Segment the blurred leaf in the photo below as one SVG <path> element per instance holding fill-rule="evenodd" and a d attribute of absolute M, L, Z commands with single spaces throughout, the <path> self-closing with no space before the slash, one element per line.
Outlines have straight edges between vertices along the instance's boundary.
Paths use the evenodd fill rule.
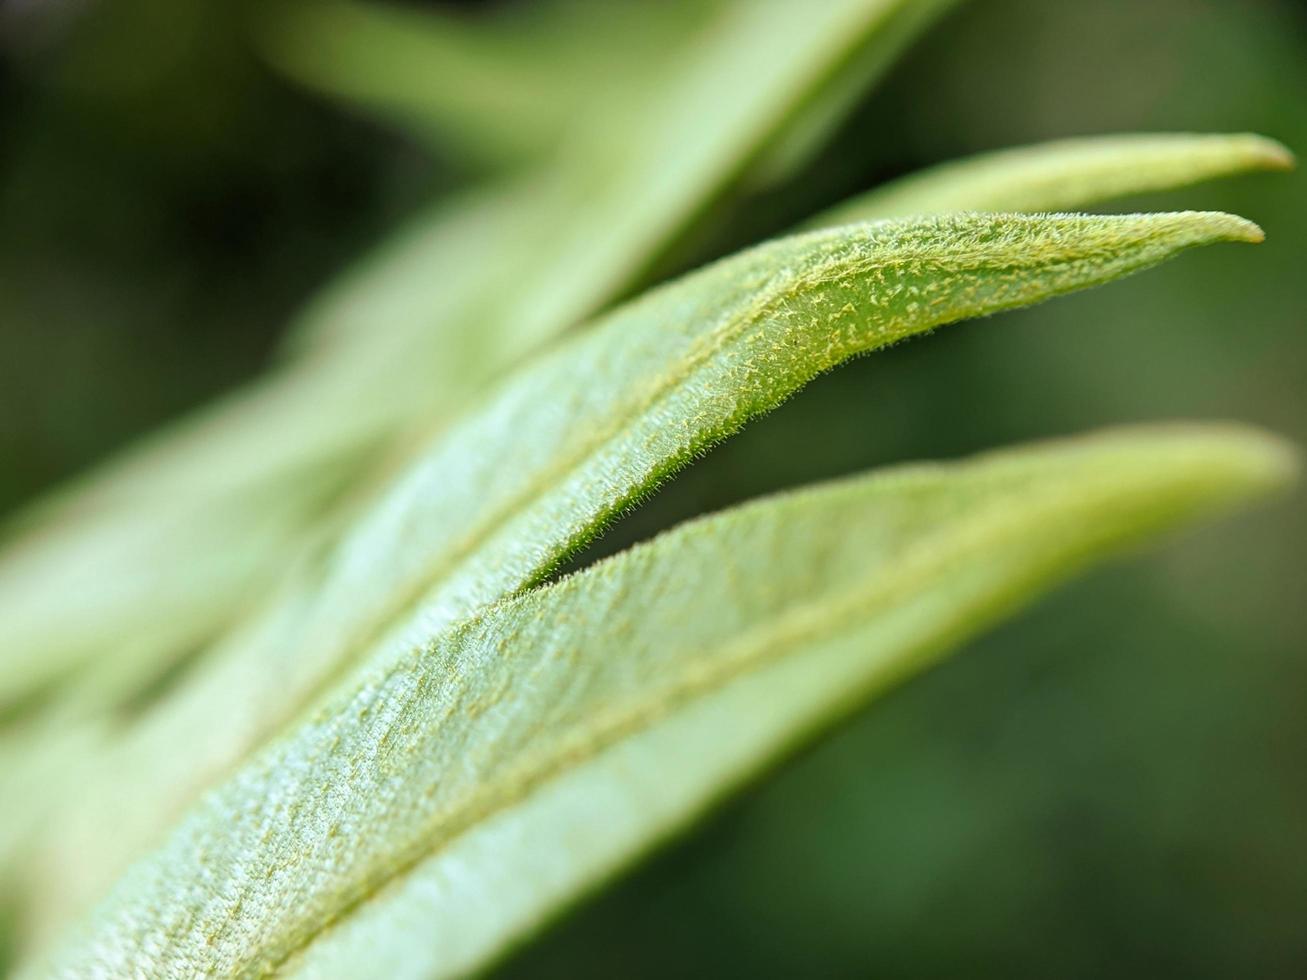
<path fill-rule="evenodd" d="M 708 267 L 620 309 L 508 382 L 450 432 L 435 441 L 300 583 L 223 646 L 109 755 L 95 760 L 77 806 L 51 826 L 48 848 L 34 851 L 43 922 L 54 923 L 98 891 L 200 792 L 288 722 L 350 665 L 391 660 L 483 607 L 531 586 L 690 460 L 845 359 L 950 322 L 1021 306 L 1147 268 L 1190 246 L 1224 240 L 1258 241 L 1257 227 L 1228 214 L 1190 213 L 1128 216 L 961 216 L 845 227 L 772 242 Z"/>
<path fill-rule="evenodd" d="M 906 34 L 904 9 L 921 7 L 919 0 L 839 0 L 809 7 L 779 0 L 724 3 L 704 28 L 655 60 L 652 72 L 607 111 L 594 107 L 593 117 L 569 131 L 565 145 L 546 167 L 519 176 L 502 190 L 520 220 L 503 222 L 496 235 L 492 217 L 480 239 L 518 261 L 492 261 L 500 276 L 483 297 L 490 307 L 477 310 L 477 331 L 511 331 L 495 364 L 520 356 L 545 339 L 589 316 L 636 283 L 662 250 L 735 180 L 746 174 L 774 142 L 802 120 L 813 101 L 821 99 L 852 58 L 900 50 Z M 443 279 L 432 275 L 391 275 L 388 267 L 414 264 L 417 247 L 437 231 L 422 221 L 408 231 L 413 253 L 399 244 L 355 282 L 349 317 L 332 316 L 330 329 L 335 337 L 351 331 L 359 338 L 374 338 L 379 328 L 366 300 L 389 305 L 402 288 L 410 324 L 441 322 Z M 446 325 L 443 340 L 447 348 L 464 332 Z M 386 289 L 370 290 L 370 277 L 385 277 Z M 299 331 L 310 336 L 320 329 L 311 319 Z M 924 25 L 926 19 L 917 13 L 909 21 Z M 476 268 L 470 260 L 460 270 Z"/>
<path fill-rule="evenodd" d="M 279 0 L 255 10 L 254 35 L 270 64 L 302 85 L 358 105 L 415 133 L 441 151 L 515 160 L 555 151 L 575 125 L 593 125 L 592 113 L 577 113 L 577 106 L 619 102 L 651 74 L 670 49 L 680 46 L 724 6 L 716 0 L 691 4 L 607 4 L 591 2 L 549 2 L 476 16 L 429 7 L 421 9 L 390 3 L 362 3 L 345 0 Z"/>
<path fill-rule="evenodd" d="M 578 322 L 632 286 L 649 260 L 804 109 L 835 66 L 866 42 L 897 4 L 888 0 L 839 0 L 808 9 L 781 0 L 727 5 L 705 32 L 663 57 L 657 74 L 614 123 L 576 136 L 549 168 L 431 211 L 310 310 L 301 328 L 296 358 L 275 375 L 181 422 L 40 504 L 10 527 L 0 569 L 1 707 L 12 707 L 96 660 L 129 656 L 165 666 L 214 636 L 286 568 L 286 559 L 321 531 L 324 513 L 361 488 L 416 427 L 435 427 L 466 403 L 469 394 L 553 334 Z M 313 344 L 318 331 L 344 346 Z M 77 616 L 52 616 L 52 610 L 72 608 Z"/>
<path fill-rule="evenodd" d="M 749 174 L 749 182 L 756 187 L 765 187 L 791 177 L 803 168 L 822 148 L 859 99 L 863 98 L 911 44 L 924 34 L 945 14 L 958 5 L 959 0 L 914 0 L 895 6 L 860 51 L 838 68 L 810 105 L 770 146 Z"/>
<path fill-rule="evenodd" d="M 1014 211 L 1023 212 L 1073 210 L 1113 198 L 1180 187 L 1218 177 L 1259 170 L 1291 169 L 1295 158 L 1278 142 L 1257 135 L 1131 134 L 1065 140 L 985 154 L 944 164 L 884 185 L 821 214 L 810 223 L 814 227 L 829 227 L 854 221 L 956 211 Z"/>
<path fill-rule="evenodd" d="M 66 679 L 87 660 L 95 670 L 98 658 L 138 659 L 161 666 L 185 654 L 231 620 L 234 611 L 254 597 L 249 585 L 278 564 L 303 538 L 337 490 L 318 473 L 299 470 L 276 486 L 255 486 L 201 501 L 162 498 L 148 491 L 120 502 L 85 500 L 79 513 L 60 511 L 57 520 L 35 521 L 10 541 L 0 561 L 0 633 L 3 637 L 3 668 L 0 672 L 0 709 L 12 709 L 23 699 Z M 343 468 L 358 458 L 344 453 L 339 463 Z M 226 473 L 215 468 L 218 484 Z"/>
<path fill-rule="evenodd" d="M 491 153 L 516 155 L 545 141 L 561 124 L 567 91 L 559 75 L 522 62 L 524 52 L 491 33 L 486 22 L 435 9 L 420 9 L 396 4 L 301 0 L 268 4 L 256 10 L 256 37 L 270 63 L 301 84 L 373 109 L 439 140 L 442 128 L 452 129 L 458 138 L 444 140 L 454 150 L 469 148 Z"/>
<path fill-rule="evenodd" d="M 200 804 L 154 854 L 133 868 L 87 926 L 54 961 L 64 973 L 254 975 L 282 969 L 316 976 L 454 976 L 483 965 L 509 942 L 693 816 L 789 744 L 1096 557 L 1284 482 L 1295 468 L 1287 447 L 1252 431 L 1198 429 L 1113 435 L 1003 454 L 960 465 L 906 468 L 768 500 L 690 524 L 546 589 L 488 609 L 454 629 L 376 664 Z"/>

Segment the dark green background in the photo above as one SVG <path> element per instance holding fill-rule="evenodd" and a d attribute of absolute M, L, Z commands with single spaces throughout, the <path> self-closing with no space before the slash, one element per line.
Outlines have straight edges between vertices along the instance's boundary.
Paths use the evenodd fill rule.
<path fill-rule="evenodd" d="M 816 975 L 1291 976 L 1307 969 L 1307 538 L 1302 493 L 1082 580 L 851 722 L 506 964 L 512 976 Z M 52 18 L 5 17 L 0 122 L 0 508 L 8 510 L 147 428 L 258 371 L 296 305 L 418 203 L 472 175 L 381 127 L 294 89 L 258 65 L 232 7 L 186 0 L 123 0 Z M 1257 175 L 1128 204 L 1132 207 L 1220 208 L 1244 214 L 1266 227 L 1265 246 L 1209 248 L 1136 279 L 1019 313 L 951 329 L 844 367 L 697 465 L 603 543 L 609 549 L 689 515 L 772 489 L 903 459 L 961 454 L 1005 443 L 1142 419 L 1231 418 L 1257 422 L 1307 444 L 1307 182 L 1299 175 Z M 1261 131 L 1307 153 L 1307 13 L 1287 0 L 971 0 L 920 46 L 844 126 L 828 151 L 793 183 L 735 206 L 700 243 L 697 261 L 780 230 L 807 212 L 887 177 L 958 154 L 1066 135 L 1131 130 Z"/>

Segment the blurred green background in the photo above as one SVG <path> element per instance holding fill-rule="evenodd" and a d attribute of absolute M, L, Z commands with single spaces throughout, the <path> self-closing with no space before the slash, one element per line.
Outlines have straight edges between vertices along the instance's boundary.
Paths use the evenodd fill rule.
<path fill-rule="evenodd" d="M 1202 977 L 1301 975 L 1307 967 L 1307 602 L 1307 523 L 1302 494 L 1086 579 L 875 706 L 506 962 L 506 976 L 631 977 L 746 973 L 756 976 L 1156 975 Z M 118 0 L 6 7 L 0 94 L 0 504 L 5 513 L 161 422 L 254 374 L 269 361 L 284 323 L 306 297 L 423 201 L 476 176 L 456 147 L 433 146 L 301 91 L 263 67 L 248 40 L 241 8 L 192 0 Z M 695 466 L 601 543 L 604 552 L 696 513 L 781 487 L 905 459 L 950 455 L 1121 422 L 1165 418 L 1231 418 L 1257 422 L 1307 444 L 1307 182 L 1299 175 L 1256 175 L 1128 204 L 1231 210 L 1262 223 L 1269 241 L 1257 249 L 1210 248 L 1128 282 L 919 340 L 842 368 Z M 776 233 L 812 211 L 891 176 L 970 152 L 1069 135 L 1135 130 L 1260 131 L 1307 153 L 1307 11 L 1289 0 L 971 0 L 949 17 L 857 108 L 813 165 L 782 185 L 740 200 L 684 248 L 679 269 Z"/>

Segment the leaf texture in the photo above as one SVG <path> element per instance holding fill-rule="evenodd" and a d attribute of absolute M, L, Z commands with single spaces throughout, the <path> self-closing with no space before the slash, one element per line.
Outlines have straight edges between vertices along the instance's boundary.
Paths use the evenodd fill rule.
<path fill-rule="evenodd" d="M 1094 558 L 1283 483 L 1295 468 L 1285 446 L 1248 430 L 1196 428 L 1114 434 L 989 456 L 962 465 L 906 467 L 763 501 L 690 524 L 548 588 L 495 606 L 391 660 L 376 662 L 202 802 L 155 853 L 134 867 L 56 963 L 62 973 L 254 976 L 285 966 L 318 976 L 350 976 L 386 965 L 395 976 L 446 976 L 483 964 L 508 939 L 689 817 L 796 737 L 898 678 Z"/>
<path fill-rule="evenodd" d="M 285 569 L 283 556 L 307 546 L 354 498 L 420 426 L 439 426 L 465 405 L 470 395 L 550 336 L 579 322 L 630 287 L 652 259 L 819 93 L 837 64 L 862 46 L 901 0 L 833 0 L 806 12 L 782 0 L 722 4 L 707 29 L 683 39 L 614 126 L 575 136 L 560 159 L 417 217 L 401 234 L 305 312 L 290 361 L 281 371 L 180 423 L 62 492 L 10 528 L 0 563 L 0 708 L 11 708 L 101 659 L 128 657 L 157 661 L 160 671 L 222 631 Z M 348 342 L 314 345 L 320 335 Z"/>
<path fill-rule="evenodd" d="M 841 361 L 949 322 L 1024 305 L 1144 269 L 1188 247 L 1221 240 L 1258 240 L 1257 227 L 1227 214 L 1181 213 L 1125 216 L 955 216 L 853 226 L 774 241 L 708 267 L 618 310 L 509 381 L 432 447 L 320 562 L 309 579 L 266 617 L 231 638 L 213 659 L 96 766 L 79 806 L 54 827 L 34 876 L 52 923 L 102 888 L 201 791 L 287 723 L 354 665 L 392 661 L 487 605 L 534 584 L 678 468 Z"/>

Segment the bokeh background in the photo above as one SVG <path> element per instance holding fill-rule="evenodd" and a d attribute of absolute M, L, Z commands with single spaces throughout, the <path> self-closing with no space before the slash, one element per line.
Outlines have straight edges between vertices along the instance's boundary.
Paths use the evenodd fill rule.
<path fill-rule="evenodd" d="M 1307 958 L 1307 522 L 1302 493 L 1086 578 L 875 705 L 509 959 L 501 969 L 511 977 L 1096 975 L 1231 977 L 1302 975 Z M 264 66 L 249 38 L 245 8 L 198 0 L 7 3 L 0 66 L 0 512 L 8 513 L 162 422 L 259 372 L 297 306 L 422 202 L 476 178 L 476 160 L 299 89 Z M 941 457 L 1122 422 L 1167 418 L 1230 418 L 1260 423 L 1307 445 L 1307 179 L 1295 174 L 1247 176 L 1126 205 L 1231 209 L 1265 226 L 1265 246 L 1205 249 L 1135 280 L 928 337 L 844 367 L 695 466 L 600 543 L 608 551 L 688 516 L 773 489 L 906 459 Z M 659 273 L 671 273 L 782 230 L 810 212 L 889 177 L 960 154 L 1062 136 L 1133 130 L 1260 131 L 1307 153 L 1307 10 L 1290 0 L 970 0 L 947 18 L 852 113 L 823 152 L 796 177 L 726 208 Z"/>

